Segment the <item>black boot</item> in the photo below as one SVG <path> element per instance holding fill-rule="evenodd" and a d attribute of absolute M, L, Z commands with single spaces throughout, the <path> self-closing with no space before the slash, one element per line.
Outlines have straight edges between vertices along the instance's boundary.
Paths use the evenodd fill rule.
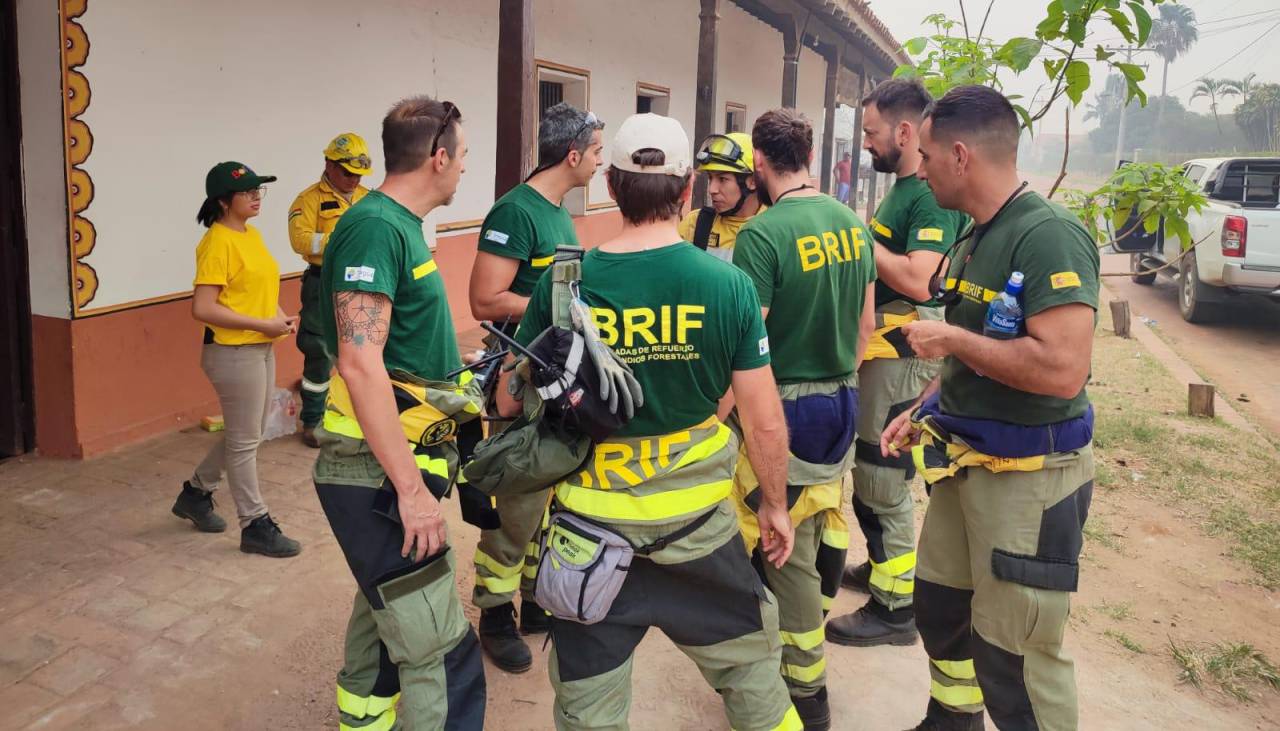
<path fill-rule="evenodd" d="M 521 633 L 528 635 L 544 634 L 550 631 L 550 615 L 534 601 L 529 599 L 522 599 L 519 615 L 519 625 Z"/>
<path fill-rule="evenodd" d="M 864 647 L 883 645 L 913 645 L 919 637 L 911 607 L 890 611 L 873 598 L 854 613 L 838 617 L 826 623 L 826 639 L 837 644 Z"/>
<path fill-rule="evenodd" d="M 831 716 L 828 701 L 827 689 L 823 687 L 815 695 L 805 698 L 792 697 L 792 701 L 803 724 L 805 731 L 828 731 L 831 727 Z"/>
<path fill-rule="evenodd" d="M 846 566 L 842 572 L 841 581 L 841 586 L 845 588 L 863 593 L 870 593 L 869 582 L 871 571 L 871 567 L 869 562 L 865 562 L 855 566 Z"/>
<path fill-rule="evenodd" d="M 199 531 L 213 533 L 224 532 L 226 528 L 226 521 L 215 513 L 212 492 L 206 492 L 195 488 L 189 481 L 183 483 L 182 490 L 172 508 L 172 513 L 178 517 L 190 520 Z"/>
<path fill-rule="evenodd" d="M 518 633 L 515 620 L 515 608 L 513 603 L 508 602 L 497 607 L 482 609 L 479 624 L 479 639 L 483 650 L 498 668 L 506 672 L 515 674 L 527 672 L 532 667 L 532 656 L 530 650 Z"/>
<path fill-rule="evenodd" d="M 907 731 L 985 731 L 984 713 L 980 711 L 973 713 L 962 713 L 949 710 L 940 705 L 936 700 L 930 699 L 925 719 L 918 725 Z"/>
<path fill-rule="evenodd" d="M 255 553 L 271 557 L 292 557 L 301 552 L 301 544 L 297 541 L 286 537 L 269 514 L 264 514 L 254 520 L 242 530 L 240 550 L 246 553 Z"/>

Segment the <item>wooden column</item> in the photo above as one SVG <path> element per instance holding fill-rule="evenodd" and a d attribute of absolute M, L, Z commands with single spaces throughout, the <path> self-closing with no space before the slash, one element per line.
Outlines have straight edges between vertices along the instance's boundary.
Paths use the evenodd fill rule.
<path fill-rule="evenodd" d="M 860 157 L 862 146 L 862 131 L 863 111 L 862 100 L 866 92 L 866 75 L 865 68 L 860 67 L 858 73 L 858 97 L 855 103 L 855 113 L 852 143 L 852 158 L 851 181 L 849 194 L 848 207 L 856 212 L 857 204 L 857 194 L 859 182 Z"/>
<path fill-rule="evenodd" d="M 801 48 L 802 30 L 795 16 L 783 16 L 787 21 L 782 33 L 784 45 L 783 68 L 783 78 L 781 106 L 793 108 L 797 106 L 798 82 L 798 67 Z"/>
<path fill-rule="evenodd" d="M 867 202 L 865 220 L 869 221 L 874 215 L 876 207 L 877 183 L 880 174 L 873 169 L 869 178 L 869 182 L 867 192 Z"/>
<path fill-rule="evenodd" d="M 833 46 L 826 55 L 827 70 L 824 93 L 824 123 L 822 147 L 821 189 L 830 194 L 834 194 L 832 176 L 834 161 L 834 130 L 838 103 L 836 98 L 839 75 L 842 62 L 842 58 L 839 46 Z"/>
<path fill-rule="evenodd" d="M 718 25 L 720 0 L 701 0 L 697 62 L 694 139 L 695 150 L 708 135 L 712 134 L 714 130 L 716 111 Z M 707 180 L 705 175 L 696 175 L 691 207 L 698 208 L 706 203 Z"/>
<path fill-rule="evenodd" d="M 499 11 L 495 177 L 494 186 L 495 199 L 520 183 L 533 169 L 533 159 L 536 142 L 537 102 L 535 79 L 533 0 L 500 0 Z"/>

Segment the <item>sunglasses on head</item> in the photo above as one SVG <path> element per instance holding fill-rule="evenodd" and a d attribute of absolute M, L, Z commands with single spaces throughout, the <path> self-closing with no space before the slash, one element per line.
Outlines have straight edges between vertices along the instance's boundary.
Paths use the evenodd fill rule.
<path fill-rule="evenodd" d="M 441 137 L 449 127 L 452 120 L 456 118 L 460 118 L 460 112 L 456 106 L 450 101 L 443 101 L 445 112 L 440 127 L 432 139 L 429 155 L 433 156 L 439 148 L 439 142 Z"/>
<path fill-rule="evenodd" d="M 593 129 L 600 125 L 600 119 L 592 112 L 588 111 L 585 116 L 582 122 L 570 139 L 569 145 L 571 149 L 580 134 L 589 127 Z"/>

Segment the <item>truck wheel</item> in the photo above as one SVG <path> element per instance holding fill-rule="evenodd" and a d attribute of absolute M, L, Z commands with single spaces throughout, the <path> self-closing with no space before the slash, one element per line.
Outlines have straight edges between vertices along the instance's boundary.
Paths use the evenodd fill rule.
<path fill-rule="evenodd" d="M 1151 272 L 1142 274 L 1131 274 L 1131 280 L 1135 283 L 1141 285 L 1149 285 L 1153 284 L 1157 276 L 1157 272 Z M 1145 264 L 1140 254 L 1130 254 L 1130 268 L 1131 272 L 1138 272 L 1151 267 Z"/>
<path fill-rule="evenodd" d="M 1192 323 L 1202 323 L 1211 321 L 1217 313 L 1216 304 L 1206 301 L 1211 295 L 1206 291 L 1210 288 L 1199 280 L 1195 252 L 1187 254 L 1181 261 L 1180 272 L 1179 309 L 1183 319 Z"/>

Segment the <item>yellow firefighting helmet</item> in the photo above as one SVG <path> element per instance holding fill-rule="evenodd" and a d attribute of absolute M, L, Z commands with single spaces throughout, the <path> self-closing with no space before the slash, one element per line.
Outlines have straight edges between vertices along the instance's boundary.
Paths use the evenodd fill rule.
<path fill-rule="evenodd" d="M 325 158 L 338 163 L 352 174 L 364 176 L 373 172 L 367 144 L 363 138 L 355 133 L 348 132 L 339 135 L 332 140 L 324 152 Z"/>
<path fill-rule="evenodd" d="M 705 172 L 726 172 L 736 174 L 751 174 L 753 170 L 753 155 L 751 136 L 741 132 L 732 132 L 727 134 L 713 134 L 706 138 L 695 157 L 697 165 L 697 170 Z"/>

